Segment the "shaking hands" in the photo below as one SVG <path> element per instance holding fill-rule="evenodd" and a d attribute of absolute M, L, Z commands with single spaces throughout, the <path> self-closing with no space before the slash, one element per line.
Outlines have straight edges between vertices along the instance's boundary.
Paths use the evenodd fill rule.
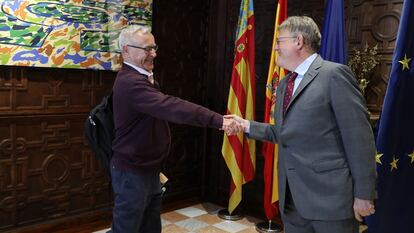
<path fill-rule="evenodd" d="M 249 128 L 250 124 L 250 122 L 236 115 L 225 115 L 223 118 L 223 123 L 222 130 L 224 130 L 227 135 L 230 136 L 235 135 L 242 132 L 247 132 Z"/>

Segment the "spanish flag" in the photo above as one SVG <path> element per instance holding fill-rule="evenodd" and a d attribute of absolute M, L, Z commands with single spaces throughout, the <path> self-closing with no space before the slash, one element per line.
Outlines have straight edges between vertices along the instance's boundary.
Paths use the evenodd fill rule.
<path fill-rule="evenodd" d="M 241 5 L 235 44 L 235 53 L 231 81 L 228 99 L 227 114 L 234 114 L 249 120 L 254 120 L 255 116 L 255 70 L 254 66 L 255 62 L 254 17 L 253 0 L 242 0 Z M 242 132 L 237 135 L 231 136 L 224 135 L 222 150 L 223 157 L 230 171 L 232 178 L 230 188 L 230 196 L 228 210 L 230 215 L 242 200 L 242 185 L 254 179 L 255 171 L 255 141 L 247 138 Z"/>
<path fill-rule="evenodd" d="M 280 80 L 285 75 L 285 71 L 280 67 L 276 66 L 275 61 L 277 62 L 278 54 L 274 49 L 276 46 L 276 40 L 278 36 L 278 27 L 287 17 L 287 0 L 279 0 L 277 6 L 273 40 L 271 57 L 269 67 L 268 77 L 266 87 L 265 113 L 264 118 L 264 123 L 275 124 L 274 113 L 276 97 L 275 93 Z M 269 221 L 277 215 L 278 211 L 276 203 L 279 199 L 278 192 L 277 168 L 278 154 L 278 145 L 264 141 L 262 148 L 262 152 L 264 156 L 264 207 L 266 216 Z"/>

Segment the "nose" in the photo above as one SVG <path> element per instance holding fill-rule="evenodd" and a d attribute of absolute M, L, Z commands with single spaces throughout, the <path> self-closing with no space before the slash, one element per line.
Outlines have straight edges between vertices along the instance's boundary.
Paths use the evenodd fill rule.
<path fill-rule="evenodd" d="M 153 50 L 150 50 L 149 55 L 153 57 L 156 57 L 157 55 L 157 53 L 155 49 L 151 49 Z"/>

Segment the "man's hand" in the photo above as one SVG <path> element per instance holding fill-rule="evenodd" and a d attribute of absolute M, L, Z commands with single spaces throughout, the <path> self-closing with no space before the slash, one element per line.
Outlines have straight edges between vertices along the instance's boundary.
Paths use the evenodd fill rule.
<path fill-rule="evenodd" d="M 375 213 L 375 208 L 373 202 L 370 200 L 365 200 L 357 198 L 354 199 L 354 204 L 353 206 L 355 218 L 360 222 L 362 222 L 362 217 L 365 217 Z"/>
<path fill-rule="evenodd" d="M 225 115 L 223 121 L 223 125 L 222 129 L 226 132 L 227 135 L 232 136 L 230 135 L 235 135 L 239 133 L 244 132 L 248 126 L 249 122 L 246 120 L 245 120 L 242 118 L 235 115 Z"/>

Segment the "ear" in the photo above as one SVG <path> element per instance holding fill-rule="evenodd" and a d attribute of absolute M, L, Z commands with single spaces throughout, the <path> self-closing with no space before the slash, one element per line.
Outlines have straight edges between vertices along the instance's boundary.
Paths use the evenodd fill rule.
<path fill-rule="evenodd" d="M 127 54 L 129 51 L 129 50 L 128 46 L 124 45 L 122 48 L 122 52 L 123 54 Z"/>
<path fill-rule="evenodd" d="M 302 34 L 298 34 L 296 44 L 297 42 L 297 45 L 299 49 L 303 49 L 305 45 L 304 43 L 304 39 Z"/>

